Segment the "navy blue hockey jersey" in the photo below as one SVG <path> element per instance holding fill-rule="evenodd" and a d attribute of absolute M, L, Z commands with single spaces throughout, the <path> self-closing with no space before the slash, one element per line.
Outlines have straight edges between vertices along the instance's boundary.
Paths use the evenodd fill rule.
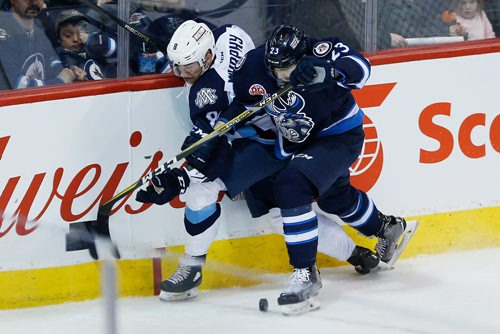
<path fill-rule="evenodd" d="M 362 55 L 353 50 L 336 38 L 329 38 L 320 40 L 312 40 L 307 51 L 307 55 L 326 59 L 332 59 L 334 68 L 340 76 L 335 84 L 324 86 L 320 89 L 313 92 L 299 86 L 266 107 L 265 111 L 271 116 L 278 131 L 275 152 L 278 157 L 283 159 L 289 157 L 314 138 L 338 134 L 348 131 L 362 124 L 364 115 L 351 94 L 351 89 L 359 89 L 363 87 L 370 75 L 370 64 Z M 260 47 L 249 52 L 244 60 L 239 64 L 234 74 L 234 84 L 235 100 L 244 105 L 251 105 L 261 100 L 263 96 L 267 96 L 276 92 L 279 88 L 277 81 L 272 77 L 265 65 L 264 58 L 264 47 Z M 226 119 L 234 118 L 235 114 L 223 114 Z M 229 112 L 236 109 L 231 108 Z"/>
<path fill-rule="evenodd" d="M 52 59 L 50 64 L 51 68 L 55 66 L 62 66 L 66 68 L 70 68 L 73 66 L 79 67 L 85 71 L 87 80 L 101 80 L 105 78 L 111 78 L 116 76 L 114 65 L 106 64 L 106 58 L 115 58 L 117 51 L 116 41 L 108 36 L 107 34 L 95 33 L 89 35 L 83 51 L 81 52 L 73 52 L 61 46 L 57 47 L 56 50 L 58 57 L 57 59 Z"/>
<path fill-rule="evenodd" d="M 77 53 L 73 52 L 63 48 L 64 47 L 58 47 L 56 51 L 60 59 L 53 60 L 51 63 L 51 67 L 57 65 L 57 66 L 61 65 L 66 68 L 71 68 L 73 65 L 82 69 L 86 72 L 86 76 L 88 80 L 100 80 L 105 78 L 105 77 L 100 66 L 92 59 L 87 58 L 87 52 Z"/>

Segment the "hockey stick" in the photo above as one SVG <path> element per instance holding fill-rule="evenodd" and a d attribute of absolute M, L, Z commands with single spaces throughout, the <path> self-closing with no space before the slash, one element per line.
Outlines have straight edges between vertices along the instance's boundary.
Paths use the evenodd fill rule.
<path fill-rule="evenodd" d="M 97 12 L 105 16 L 113 21 L 123 28 L 137 36 L 147 43 L 154 45 L 156 47 L 168 58 L 167 54 L 167 50 L 163 43 L 146 34 L 143 33 L 134 28 L 116 16 L 108 12 L 96 4 L 89 0 L 77 0 Z M 216 9 L 202 12 L 199 13 L 198 17 L 202 17 L 204 16 L 217 18 L 221 16 L 221 14 L 226 15 L 235 9 L 241 6 L 249 0 L 234 0 Z M 106 30 L 107 26 L 90 17 L 86 17 L 89 19 L 90 23 L 102 30 Z"/>
<path fill-rule="evenodd" d="M 118 249 L 111 239 L 111 235 L 109 231 L 109 217 L 114 205 L 120 200 L 135 190 L 146 184 L 156 175 L 164 171 L 170 166 L 191 154 L 195 151 L 202 145 L 213 139 L 221 136 L 230 130 L 235 125 L 246 119 L 256 112 L 273 102 L 293 88 L 292 84 L 288 84 L 277 92 L 248 108 L 237 116 L 225 123 L 217 127 L 212 131 L 165 163 L 147 174 L 100 206 L 97 212 L 97 220 L 83 222 L 79 225 L 83 226 L 76 232 L 74 237 L 69 236 L 66 240 L 66 246 L 68 250 L 77 249 L 88 249 L 92 257 L 97 261 L 100 257 L 98 249 L 99 245 L 107 249 L 104 253 L 109 253 L 119 260 L 120 254 Z M 74 225 L 75 228 L 79 226 Z"/>
<path fill-rule="evenodd" d="M 136 182 L 119 193 L 99 207 L 98 221 L 103 218 L 102 216 L 109 216 L 111 210 L 115 203 L 151 180 L 153 176 L 164 171 L 171 165 L 188 156 L 198 149 L 203 144 L 217 137 L 221 136 L 227 132 L 235 125 L 246 119 L 255 112 L 270 104 L 293 88 L 293 87 L 290 83 L 270 96 L 255 104 L 244 111 L 237 116 L 225 123 L 217 127 L 210 133 L 206 135 L 196 142 L 159 167 L 144 176 Z"/>
<path fill-rule="evenodd" d="M 98 29 L 107 33 L 115 39 L 117 39 L 117 32 L 115 31 L 111 31 L 110 27 L 107 26 L 103 23 L 87 15 L 86 14 L 86 19 L 87 19 L 89 23 Z"/>
<path fill-rule="evenodd" d="M 163 53 L 166 58 L 167 56 L 167 50 L 165 45 L 157 40 L 145 34 L 134 28 L 119 18 L 103 9 L 96 4 L 89 0 L 78 0 L 83 4 L 87 6 L 97 12 L 110 19 L 126 30 L 140 38 L 144 41 L 153 45 L 159 49 Z"/>

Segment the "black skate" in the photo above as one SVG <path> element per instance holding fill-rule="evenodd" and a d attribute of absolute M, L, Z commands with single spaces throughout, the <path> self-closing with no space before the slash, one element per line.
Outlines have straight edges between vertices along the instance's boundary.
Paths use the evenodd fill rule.
<path fill-rule="evenodd" d="M 320 306 L 319 302 L 316 297 L 322 285 L 320 275 L 315 265 L 308 268 L 295 268 L 293 273 L 290 277 L 287 285 L 278 298 L 278 302 L 284 315 L 298 315 L 310 311 L 318 309 Z"/>
<path fill-rule="evenodd" d="M 392 267 L 401 254 L 416 230 L 418 223 L 417 221 L 412 221 L 406 222 L 404 218 L 392 216 L 386 216 L 380 213 L 379 212 L 379 217 L 383 222 L 381 230 L 377 233 L 378 241 L 375 247 L 375 249 L 381 260 Z"/>
<path fill-rule="evenodd" d="M 361 274 L 368 274 L 373 269 L 377 267 L 380 261 L 379 256 L 368 249 L 360 246 L 356 246 L 351 256 L 347 260 L 347 262 L 354 266 L 356 271 Z"/>
<path fill-rule="evenodd" d="M 205 256 L 192 257 L 190 256 L 186 256 L 180 260 L 180 264 L 174 273 L 166 280 L 161 283 L 160 287 L 161 291 L 159 297 L 160 300 L 165 301 L 169 301 L 184 300 L 196 297 L 198 295 L 198 291 L 197 287 L 202 283 L 202 266 L 205 261 Z"/>

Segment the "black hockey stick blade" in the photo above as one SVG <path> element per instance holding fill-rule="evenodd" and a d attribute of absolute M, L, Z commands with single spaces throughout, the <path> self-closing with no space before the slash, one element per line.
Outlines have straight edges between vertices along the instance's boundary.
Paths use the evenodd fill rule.
<path fill-rule="evenodd" d="M 276 92 L 250 107 L 229 121 L 217 127 L 211 132 L 203 137 L 199 140 L 188 147 L 162 165 L 147 174 L 100 206 L 98 214 L 110 216 L 113 205 L 132 192 L 150 181 L 153 176 L 163 172 L 170 166 L 193 153 L 195 151 L 203 144 L 228 132 L 231 128 L 249 117 L 254 113 L 260 110 L 291 90 L 294 87 L 290 84 L 288 84 Z"/>
<path fill-rule="evenodd" d="M 66 235 L 66 251 L 74 251 L 87 249 L 94 260 L 98 260 L 103 257 L 103 253 L 109 254 L 116 259 L 120 259 L 120 253 L 116 245 L 112 242 L 109 229 L 109 216 L 98 214 L 98 219 L 94 221 L 88 221 L 73 223 L 69 224 L 69 231 Z"/>
<path fill-rule="evenodd" d="M 150 36 L 149 36 L 134 28 L 121 19 L 105 10 L 90 0 L 77 0 L 90 8 L 108 18 L 116 23 L 124 29 L 140 38 L 145 42 L 150 44 L 158 48 L 164 55 L 164 56 L 168 58 L 167 53 L 167 49 L 165 45 L 161 42 L 157 40 Z"/>

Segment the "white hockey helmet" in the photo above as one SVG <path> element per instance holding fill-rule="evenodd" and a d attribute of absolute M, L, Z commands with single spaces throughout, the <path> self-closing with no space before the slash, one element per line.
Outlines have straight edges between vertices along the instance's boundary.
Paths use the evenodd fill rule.
<path fill-rule="evenodd" d="M 187 65 L 196 62 L 198 62 L 203 70 L 205 70 L 206 61 L 205 56 L 208 50 L 212 51 L 212 55 L 215 55 L 215 40 L 213 34 L 206 24 L 196 22 L 192 20 L 188 20 L 181 24 L 174 33 L 167 47 L 168 57 L 174 65 Z"/>

